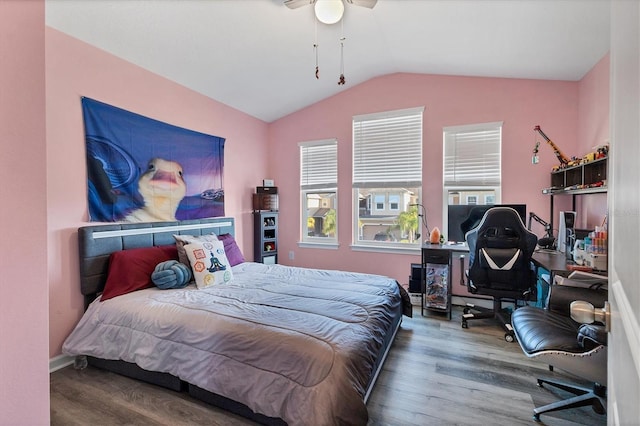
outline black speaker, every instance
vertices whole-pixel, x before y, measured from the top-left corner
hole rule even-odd
[[[420,293],[421,291],[422,273],[423,269],[421,264],[417,263],[411,263],[411,273],[409,281],[409,293]]]
[[[411,279],[417,280],[421,280],[422,276],[422,265],[419,263],[412,263],[411,266]]]

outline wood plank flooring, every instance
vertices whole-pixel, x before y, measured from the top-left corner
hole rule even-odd
[[[491,320],[471,321],[467,330],[460,327],[461,308],[455,306],[452,321],[438,315],[422,317],[418,308],[414,307],[414,318],[405,318],[368,403],[370,426],[395,425],[548,425],[553,426],[606,425],[606,415],[598,415],[589,407],[542,414],[540,424],[532,420],[532,408],[571,396],[565,392],[536,386],[536,377],[552,377],[576,381],[558,372],[550,372],[547,366],[526,357],[516,343],[506,342],[501,328]],[[90,367],[78,372],[70,366],[51,374],[51,422],[52,426],[120,425],[254,425],[250,421],[192,398],[186,394],[164,389]]]

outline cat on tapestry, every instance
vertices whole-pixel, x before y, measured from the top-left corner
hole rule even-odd
[[[154,158],[149,161],[146,171],[140,177],[138,181],[138,190],[142,197],[144,202],[144,206],[129,213],[123,220],[130,222],[171,221],[176,220],[175,214],[180,203],[186,194],[186,184],[183,177],[183,170],[181,165],[174,161],[167,160],[160,158]]]

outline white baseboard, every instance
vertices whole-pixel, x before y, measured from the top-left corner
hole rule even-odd
[[[452,305],[462,306],[466,306],[467,302],[477,306],[489,309],[493,309],[493,300],[491,299],[478,298],[461,296],[452,296]],[[513,307],[514,304],[511,302],[503,302],[502,306],[505,308],[509,307]]]
[[[452,298],[452,305],[461,306],[466,306],[467,302],[477,306],[482,307],[489,309],[493,307],[493,301],[489,299],[476,298],[472,297],[457,296],[453,295]]]
[[[49,364],[49,368],[50,374],[60,369],[68,366],[74,364],[74,358],[69,356],[63,355],[59,355],[50,359]]]

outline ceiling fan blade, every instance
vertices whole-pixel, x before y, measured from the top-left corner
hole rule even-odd
[[[377,0],[344,0],[348,3],[353,4],[357,6],[361,6],[373,9],[377,2]]]
[[[314,4],[317,0],[284,0],[284,5],[291,9],[294,9],[308,5]],[[347,3],[352,4],[357,6],[361,6],[369,8],[373,8],[376,4],[378,0],[343,0]]]
[[[301,7],[315,3],[316,0],[284,0],[284,5],[291,9],[295,9]]]

